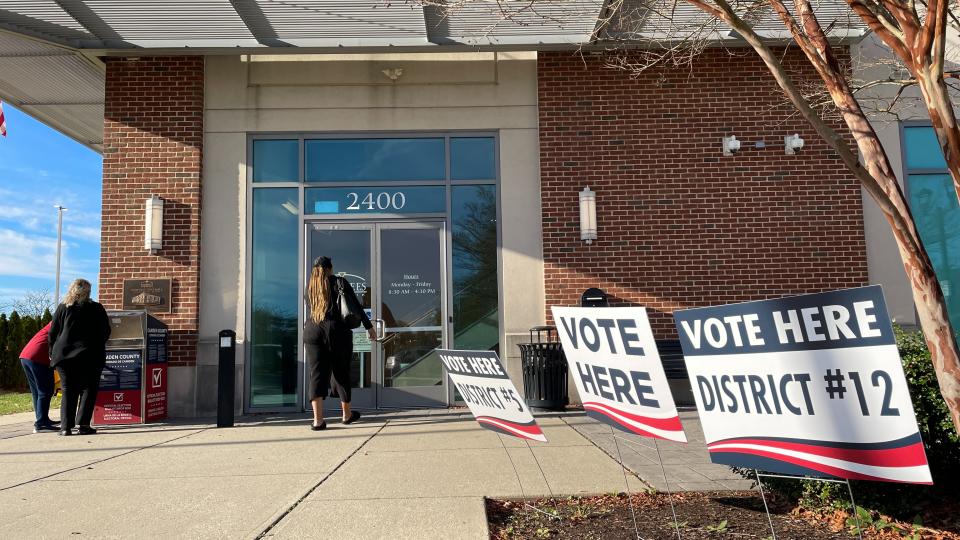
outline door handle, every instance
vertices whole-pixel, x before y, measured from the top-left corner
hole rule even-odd
[[[377,337],[375,339],[376,341],[380,341],[384,339],[385,335],[385,321],[382,319],[373,319],[372,321],[374,325],[375,332]]]

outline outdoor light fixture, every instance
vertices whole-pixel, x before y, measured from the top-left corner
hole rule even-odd
[[[163,224],[163,216],[164,200],[153,194],[150,198],[146,199],[145,216],[145,241],[144,248],[150,251],[151,254],[156,254],[157,251],[162,248]]]
[[[581,240],[585,240],[587,244],[592,244],[593,240],[597,240],[596,193],[591,191],[589,187],[585,187],[579,194]]]
[[[723,137],[722,141],[723,155],[726,156],[731,156],[735,153],[739,151],[741,147],[741,142],[737,140],[735,136],[733,135],[727,137]]]
[[[785,155],[794,155],[804,147],[805,141],[798,135],[800,134],[796,134],[786,136],[784,137],[785,151]]]

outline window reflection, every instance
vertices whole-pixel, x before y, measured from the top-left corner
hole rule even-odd
[[[446,176],[444,138],[391,138],[387,139],[321,139],[305,141],[306,181],[443,180]]]
[[[955,328],[960,328],[960,209],[951,178],[946,174],[934,175],[910,175],[910,204],[918,230],[939,281],[947,304],[951,321]]]
[[[450,159],[451,163],[451,178],[455,180],[490,180],[496,178],[495,163],[495,139],[491,137],[460,137],[451,139]]]
[[[453,283],[454,346],[459,349],[499,350],[499,314],[498,307],[496,187],[492,185],[454,186],[452,195]]]
[[[250,407],[283,407],[297,405],[298,338],[297,318],[298,298],[298,216],[296,203],[298,196],[297,188],[265,188],[253,190],[252,272],[251,294],[252,312],[250,334]]]
[[[253,140],[253,182],[299,182],[299,140]]]

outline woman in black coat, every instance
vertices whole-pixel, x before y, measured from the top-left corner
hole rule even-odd
[[[105,344],[111,333],[111,328],[107,314],[102,305],[90,299],[91,283],[82,279],[77,279],[71,285],[63,301],[57,308],[52,320],[48,340],[52,367],[59,373],[63,393],[61,405],[61,435],[73,435],[72,428],[79,423],[78,434],[91,435],[97,433],[90,425],[93,416],[101,375],[105,362]],[[79,415],[77,419],[78,401],[80,406]]]

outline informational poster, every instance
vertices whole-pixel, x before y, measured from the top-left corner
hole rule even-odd
[[[545,442],[547,440],[507,374],[497,354],[492,351],[462,351],[437,349],[437,353],[444,365],[448,375],[480,425],[486,429],[520,438]]]
[[[168,368],[166,363],[154,363],[146,365],[145,382],[146,391],[145,402],[145,422],[151,422],[161,420],[167,417],[168,398],[167,389],[167,380]]]
[[[686,439],[659,355],[646,312],[644,307],[595,308],[555,307],[552,310],[569,367],[587,415],[624,431],[650,437],[682,442]]]
[[[108,350],[106,354],[106,363],[101,373],[100,390],[98,394],[94,414],[94,423],[100,425],[141,423],[143,419],[142,393],[143,359],[141,349],[128,349],[126,350]]]
[[[679,311],[674,315],[711,459],[716,463],[779,473],[864,480],[928,484],[932,481],[881,287],[873,286],[809,295]]]

